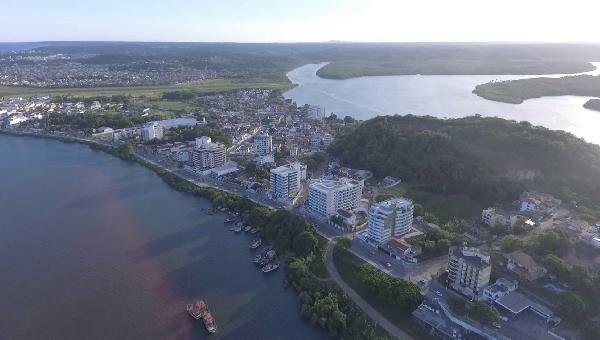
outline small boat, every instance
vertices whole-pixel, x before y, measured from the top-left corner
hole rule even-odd
[[[270,250],[266,252],[266,257],[270,259],[272,259],[276,257],[276,253],[275,250]]]
[[[279,268],[279,264],[277,263],[272,263],[274,264],[269,264],[265,265],[262,269],[263,273],[268,273],[277,270]]]
[[[228,229],[230,230],[228,231],[230,231],[234,232],[237,228],[236,227],[232,227]]]
[[[202,300],[198,300],[193,303],[188,304],[186,308],[187,312],[196,320],[198,320],[203,317],[208,313],[209,313],[207,304]]]
[[[263,259],[261,255],[259,254],[255,256],[253,260],[253,263],[259,264]]]
[[[242,231],[242,228],[240,227],[237,227],[233,228],[233,231],[236,233],[238,233]]]
[[[254,240],[250,246],[250,249],[256,249],[261,246],[262,242],[262,240],[260,239],[256,239],[255,242]]]
[[[206,328],[209,333],[215,333],[217,330],[217,326],[215,321],[211,313],[209,311],[203,318],[204,324]]]
[[[246,232],[248,232],[252,229],[251,228],[250,226],[246,226],[242,229]]]
[[[229,219],[225,219],[224,222],[226,224],[232,223],[236,221],[236,219],[234,218],[227,218]]]
[[[251,228],[249,232],[251,234],[256,234],[259,230],[256,228]]]

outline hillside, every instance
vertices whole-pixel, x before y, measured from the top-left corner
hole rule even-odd
[[[569,76],[557,78],[548,78],[544,77],[497,82],[491,82],[476,86],[473,92],[479,96],[490,100],[509,103],[519,104],[528,99],[537,98],[548,96],[574,95],[579,96],[600,96],[600,76],[582,75],[576,76]]]
[[[484,204],[507,203],[515,199],[522,189],[536,189],[555,194],[590,217],[600,214],[600,147],[586,142],[562,131],[553,131],[524,122],[519,123],[496,118],[470,117],[457,119],[443,120],[431,117],[408,116],[385,116],[377,117],[340,133],[330,148],[330,153],[349,166],[371,170],[379,177],[390,175],[401,178],[406,182],[419,185],[430,192],[442,194],[464,194]]]

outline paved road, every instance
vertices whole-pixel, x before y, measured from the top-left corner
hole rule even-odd
[[[329,242],[326,252],[325,259],[326,267],[332,279],[354,302],[362,310],[377,324],[387,331],[391,335],[399,339],[413,339],[413,338],[387,319],[376,310],[348,285],[344,282],[336,268],[333,259],[333,249],[335,245],[335,240]]]

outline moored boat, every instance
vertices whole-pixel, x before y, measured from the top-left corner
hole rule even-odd
[[[268,263],[270,264],[266,264],[262,269],[263,273],[268,273],[276,270],[279,268],[279,264],[277,263]]]
[[[250,246],[250,249],[256,249],[261,246],[262,242],[262,240],[261,239],[257,239],[255,240],[254,240]]]
[[[207,304],[202,300],[198,300],[193,303],[188,304],[186,308],[187,312],[196,320],[198,320],[203,317],[208,313],[209,313]]]
[[[203,321],[206,328],[208,332],[213,333],[215,333],[217,330],[217,326],[215,321],[214,318],[210,312],[203,317]]]
[[[246,225],[243,229],[243,231],[248,232],[251,230],[251,227],[247,225],[247,227]]]
[[[258,231],[258,229],[256,228],[252,228],[249,230],[250,234],[256,234]]]

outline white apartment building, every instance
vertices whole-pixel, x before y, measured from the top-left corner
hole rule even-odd
[[[302,180],[306,179],[306,165],[298,162],[295,162],[270,170],[270,194],[273,199],[287,200],[296,196],[300,189]]]
[[[448,273],[448,282],[453,289],[473,299],[477,300],[481,298],[483,293],[483,289],[489,284],[491,271],[490,256],[482,253],[477,248],[465,247],[452,247],[449,252]]]
[[[383,244],[387,242],[392,238],[400,237],[410,232],[412,226],[414,209],[414,205],[412,201],[408,199],[399,197],[384,201],[379,203],[373,204],[369,210],[368,219],[368,226],[367,235],[369,239],[379,244]]]
[[[273,153],[273,149],[272,136],[271,136],[267,134],[261,134],[254,137],[254,151],[257,156],[272,154]]]
[[[192,160],[195,172],[200,172],[225,165],[226,160],[226,149],[224,145],[219,143],[213,143],[210,137],[203,136],[195,139],[195,146],[192,152]]]
[[[142,141],[147,142],[156,139],[162,139],[164,134],[164,128],[157,122],[153,122],[141,129]]]
[[[315,214],[324,218],[328,218],[336,213],[340,209],[352,210],[357,207],[362,196],[362,192],[364,185],[364,181],[360,181],[346,178],[341,178],[337,180],[329,179],[321,179],[311,182],[309,186],[308,203],[308,209]]]

